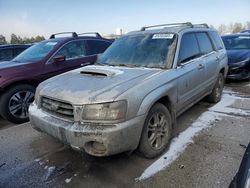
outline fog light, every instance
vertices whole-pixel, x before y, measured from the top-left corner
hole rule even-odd
[[[93,149],[95,153],[105,153],[106,149],[106,148],[103,143],[97,142],[93,142],[92,145]]]

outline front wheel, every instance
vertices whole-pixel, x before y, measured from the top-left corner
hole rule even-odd
[[[217,79],[216,83],[213,89],[211,94],[207,97],[207,101],[212,103],[216,103],[220,101],[221,99],[224,85],[225,79],[222,73],[219,73],[219,75]]]
[[[166,148],[170,140],[171,136],[171,129],[172,127],[171,118],[170,114],[168,110],[163,104],[159,103],[156,103],[150,110],[145,121],[143,129],[139,146],[139,151],[144,157],[149,158],[154,158],[160,155]]]
[[[26,122],[29,120],[28,111],[29,105],[33,102],[34,98],[35,89],[33,86],[25,84],[21,84],[23,85],[18,85],[11,88],[4,93],[2,95],[0,99],[0,113],[3,117],[9,121],[17,124]]]

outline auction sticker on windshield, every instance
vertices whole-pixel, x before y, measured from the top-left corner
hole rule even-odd
[[[153,39],[172,39],[174,36],[174,34],[154,34],[152,38]]]

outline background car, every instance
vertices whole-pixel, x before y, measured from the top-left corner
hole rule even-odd
[[[0,115],[11,122],[20,123],[28,121],[28,107],[33,101],[36,86],[42,81],[54,76],[79,67],[85,65],[91,64],[95,62],[98,54],[103,53],[114,40],[111,40],[102,38],[97,32],[93,34],[96,36],[91,36],[93,33],[87,33],[77,34],[74,32],[69,32],[73,36],[57,38],[55,36],[62,34],[69,34],[67,33],[60,33],[51,35],[50,39],[37,43],[20,54],[11,61],[8,61],[0,63]]]
[[[241,33],[250,33],[250,29],[246,30],[241,31]]]
[[[226,48],[228,56],[229,71],[228,72],[227,78],[229,79],[240,80],[249,79],[250,77],[250,33],[237,33],[239,34],[234,34],[226,35],[222,36],[222,39]]]
[[[30,44],[10,44],[6,45],[0,45],[0,62],[3,61],[7,61],[11,60],[26,49],[30,47],[32,45]]]

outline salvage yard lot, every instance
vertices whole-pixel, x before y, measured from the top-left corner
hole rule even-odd
[[[79,153],[62,144],[53,138],[32,129],[29,123],[18,125],[13,125],[1,119],[0,122],[0,187],[43,187],[47,186],[60,187],[68,186],[73,187],[174,187],[228,187],[239,166],[242,157],[245,150],[242,146],[247,145],[250,140],[250,85],[247,81],[242,83],[228,83],[225,89],[222,101],[218,104],[214,106],[202,101],[190,109],[177,119],[177,126],[174,131],[174,139],[165,154],[158,159],[150,160],[142,158],[135,152],[131,154],[125,153],[109,157],[99,158],[93,157],[83,153]]]

